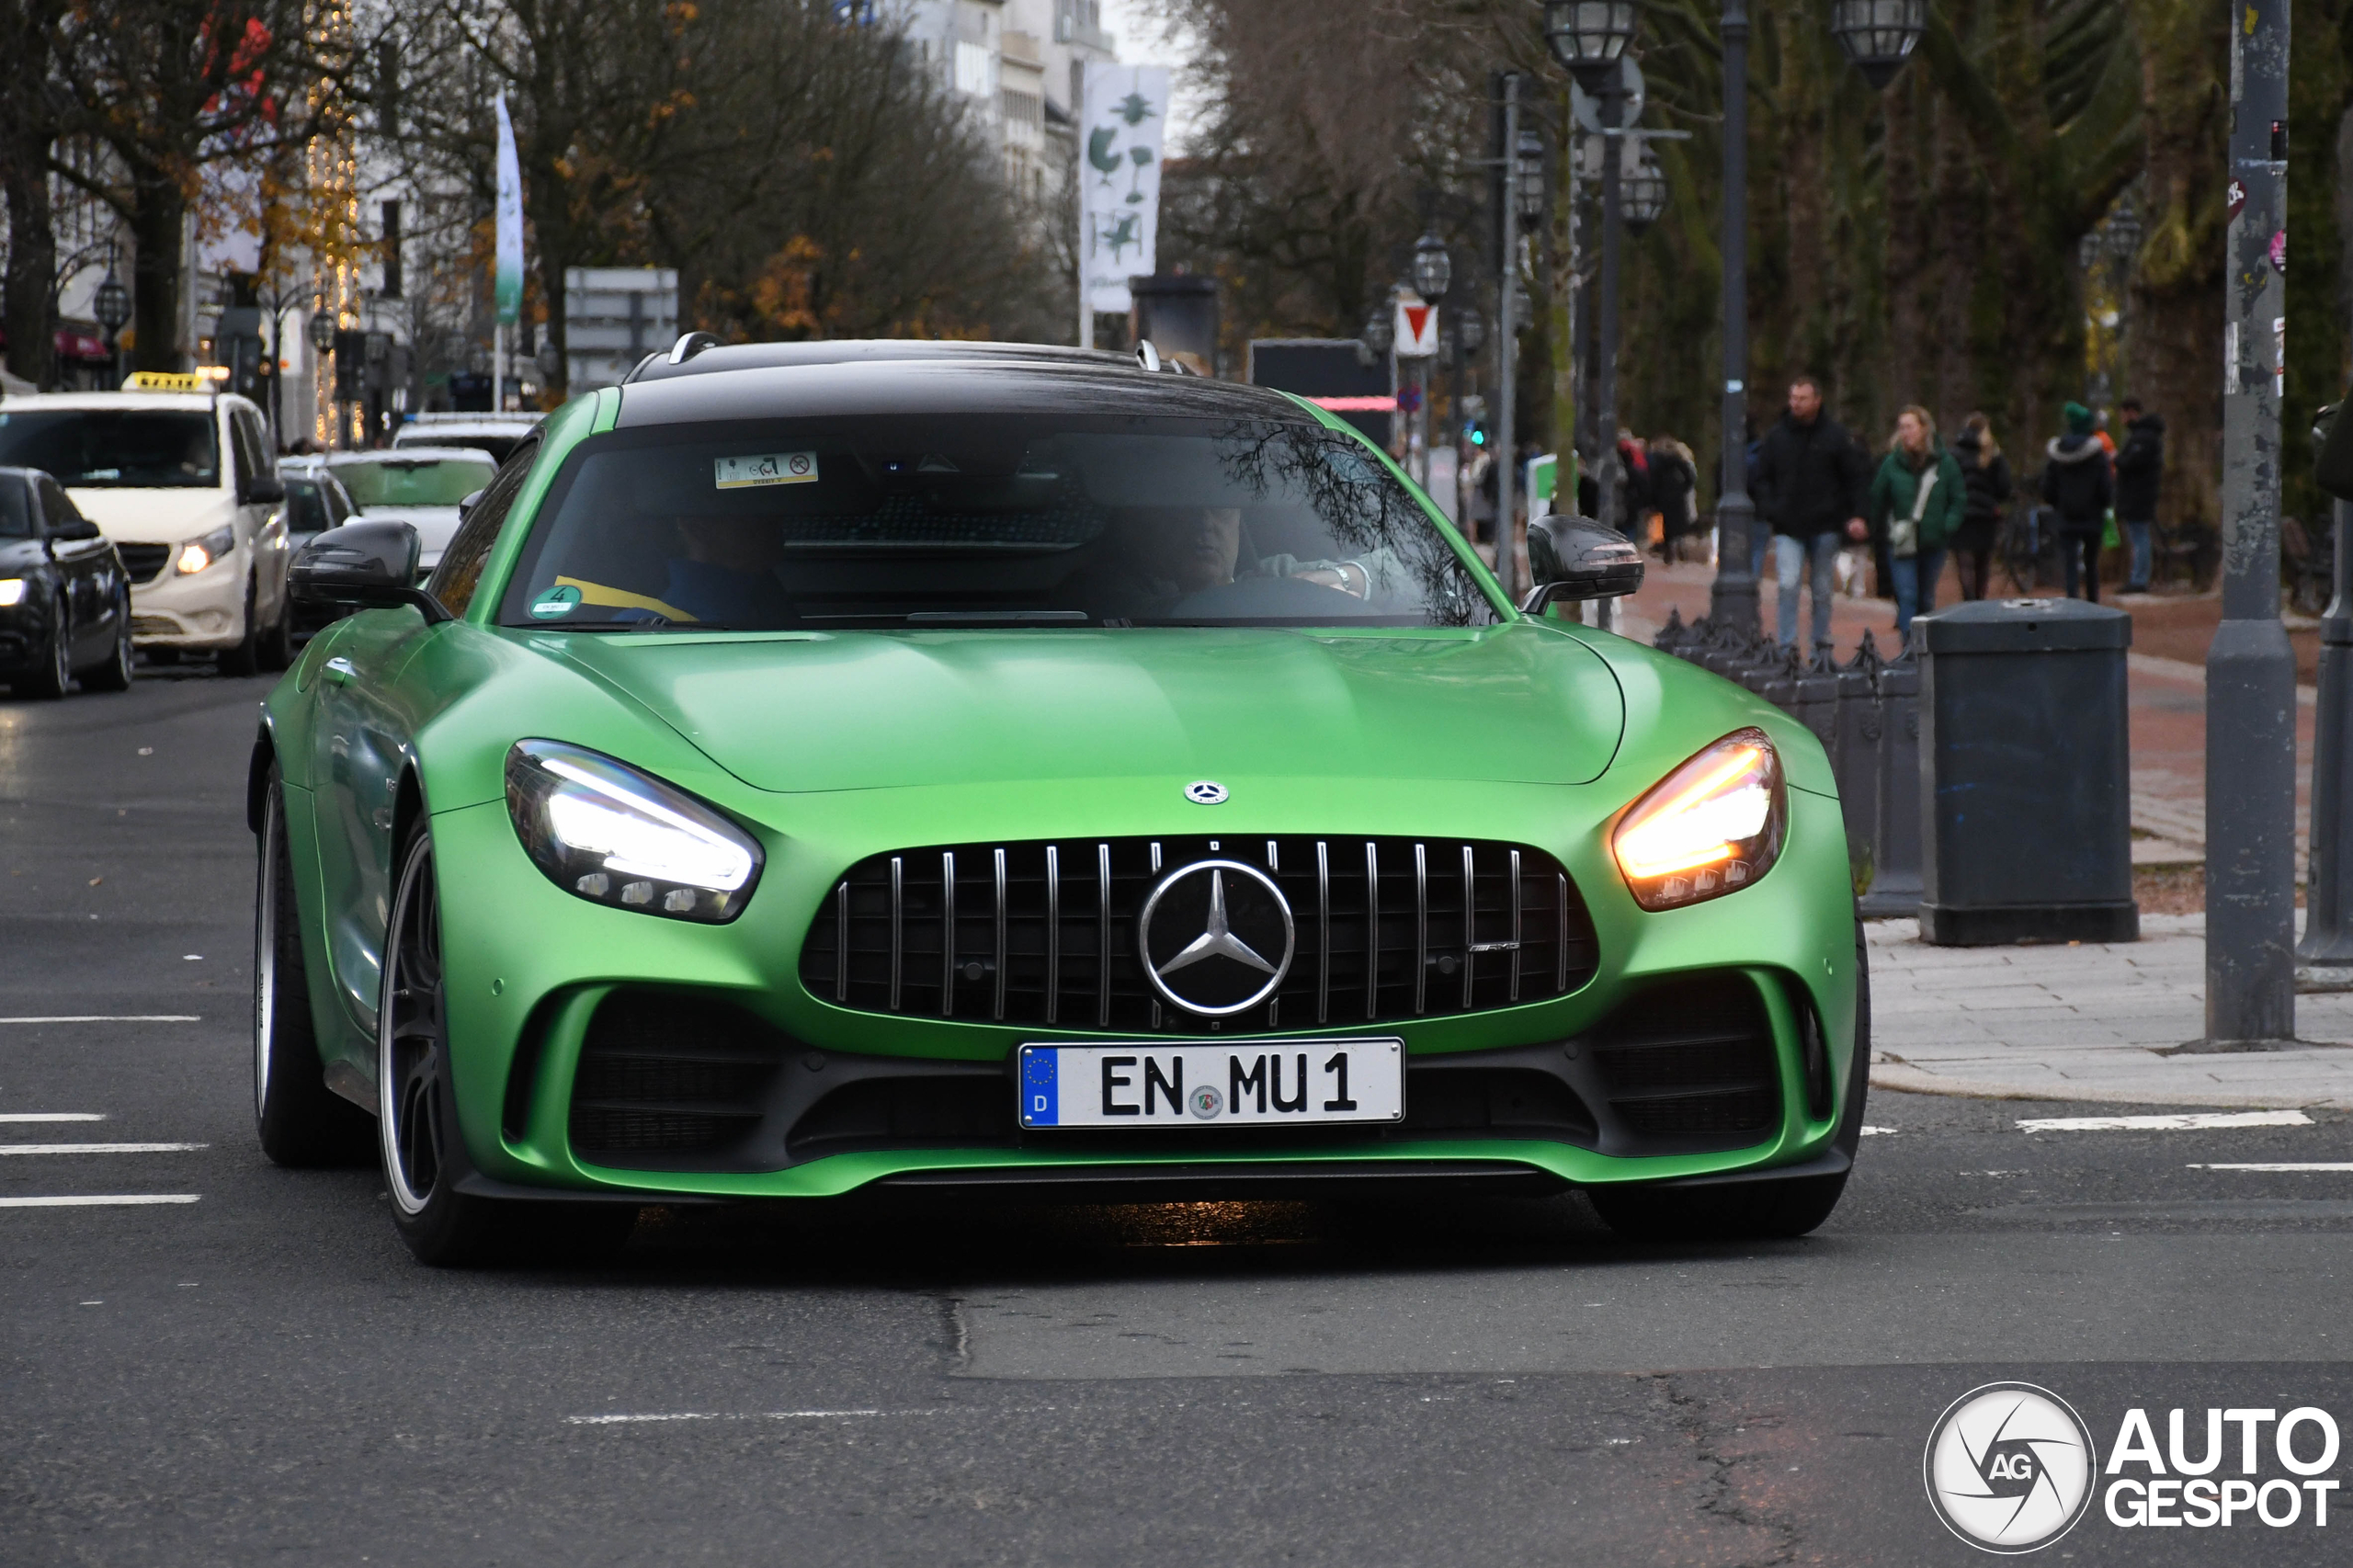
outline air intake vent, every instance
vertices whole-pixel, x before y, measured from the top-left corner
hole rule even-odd
[[[724,1003],[662,993],[619,991],[602,1004],[590,1024],[574,1079],[568,1131],[574,1152],[585,1162],[628,1168],[691,1168],[722,1162],[757,1130],[768,1104],[770,1085],[786,1054],[786,1038],[755,1016]]]
[[[841,879],[812,926],[801,952],[801,980],[815,997],[861,1010],[1080,1029],[1225,1031],[1364,1026],[1546,1000],[1577,990],[1593,975],[1598,953],[1587,910],[1560,863],[1539,848],[1484,841],[1230,836],[963,845],[905,850],[864,859]],[[1279,886],[1295,922],[1294,959],[1275,994],[1244,1014],[1213,1020],[1169,1007],[1145,983],[1135,926],[1144,901],[1165,873],[1212,857],[1262,867]]]
[[[1656,983],[1615,1012],[1593,1035],[1594,1060],[1611,1114],[1635,1138],[1685,1151],[1745,1146],[1768,1133],[1781,1113],[1778,1064],[1768,1015],[1756,985],[1743,974],[1721,971]],[[1641,1152],[1670,1152],[1665,1146]]]
[[[166,544],[137,543],[119,543],[115,547],[131,581],[143,584],[152,581],[164,572],[171,558],[172,547]]]

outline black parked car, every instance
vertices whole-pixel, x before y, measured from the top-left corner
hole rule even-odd
[[[280,459],[280,474],[286,492],[285,503],[289,549],[297,551],[319,532],[340,526],[355,517],[358,509],[341,483],[316,459]],[[297,644],[306,642],[347,611],[321,603],[295,603],[291,608],[293,639]]]
[[[53,477],[38,470],[0,467],[0,676],[20,696],[61,698],[77,675],[91,690],[126,690],[132,677],[133,665],[130,581],[114,544],[83,516]]]

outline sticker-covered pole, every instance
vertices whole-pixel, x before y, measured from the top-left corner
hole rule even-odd
[[[1503,79],[1504,100],[1503,178],[1501,188],[1499,278],[1497,310],[1497,424],[1494,461],[1498,464],[1495,574],[1506,597],[1517,603],[1515,510],[1518,454],[1514,415],[1517,385],[1516,349],[1518,328],[1513,303],[1518,279],[1519,241],[1517,220],[1519,77],[1508,73]]]
[[[2221,620],[2207,659],[2206,1032],[2201,1050],[2266,1050],[2292,1040],[2294,1032],[2293,928],[2296,692],[2293,659],[2279,611],[2280,403],[2283,336],[2290,0],[2237,0],[2230,11],[2232,126],[2229,148],[2222,543],[2225,571]]]
[[[1722,274],[1722,472],[1717,506],[1718,572],[1712,585],[1710,619],[1715,626],[1756,627],[1758,585],[1752,571],[1755,507],[1746,489],[1747,320],[1745,290],[1746,161],[1746,83],[1749,24],[1744,0],[1725,0],[1722,14],[1723,85]]]

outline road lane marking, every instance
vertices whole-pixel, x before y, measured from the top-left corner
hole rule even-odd
[[[0,1156],[51,1154],[82,1154],[189,1152],[209,1148],[209,1144],[199,1142],[95,1142],[91,1143],[50,1143],[0,1144]]]
[[[1884,1135],[1894,1135],[1899,1130],[1893,1127],[1865,1124],[1860,1129],[1861,1136]]]
[[[2185,1168],[2259,1173],[2353,1173],[2353,1162],[2313,1162],[2301,1163],[2276,1162],[2270,1163],[2191,1164]]]
[[[199,1194],[128,1194],[22,1197],[0,1197],[0,1208],[45,1208],[156,1205],[163,1204],[193,1204],[200,1199]]]
[[[1053,1406],[1006,1407],[974,1406],[899,1410],[868,1409],[815,1409],[743,1413],[694,1412],[567,1415],[564,1424],[594,1426],[692,1422],[773,1421],[977,1415],[991,1415],[1053,1411]]]
[[[22,1113],[0,1113],[0,1123],[31,1123],[93,1122],[107,1119],[103,1113],[45,1113],[26,1112]]]
[[[40,1016],[0,1017],[0,1025],[24,1024],[155,1022],[201,1022],[199,1015],[123,1015],[119,1016]]]
[[[2301,1109],[2266,1111],[2186,1113],[2024,1119],[2017,1124],[2018,1130],[2026,1132],[2123,1131],[2168,1131],[2312,1125],[2311,1119]]]

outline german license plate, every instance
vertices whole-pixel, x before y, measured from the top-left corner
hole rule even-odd
[[[1019,1119],[1023,1128],[1251,1127],[1398,1121],[1403,1118],[1404,1050],[1398,1039],[1337,1039],[1248,1044],[1152,1041],[1086,1046],[1023,1045],[1020,1053]]]

